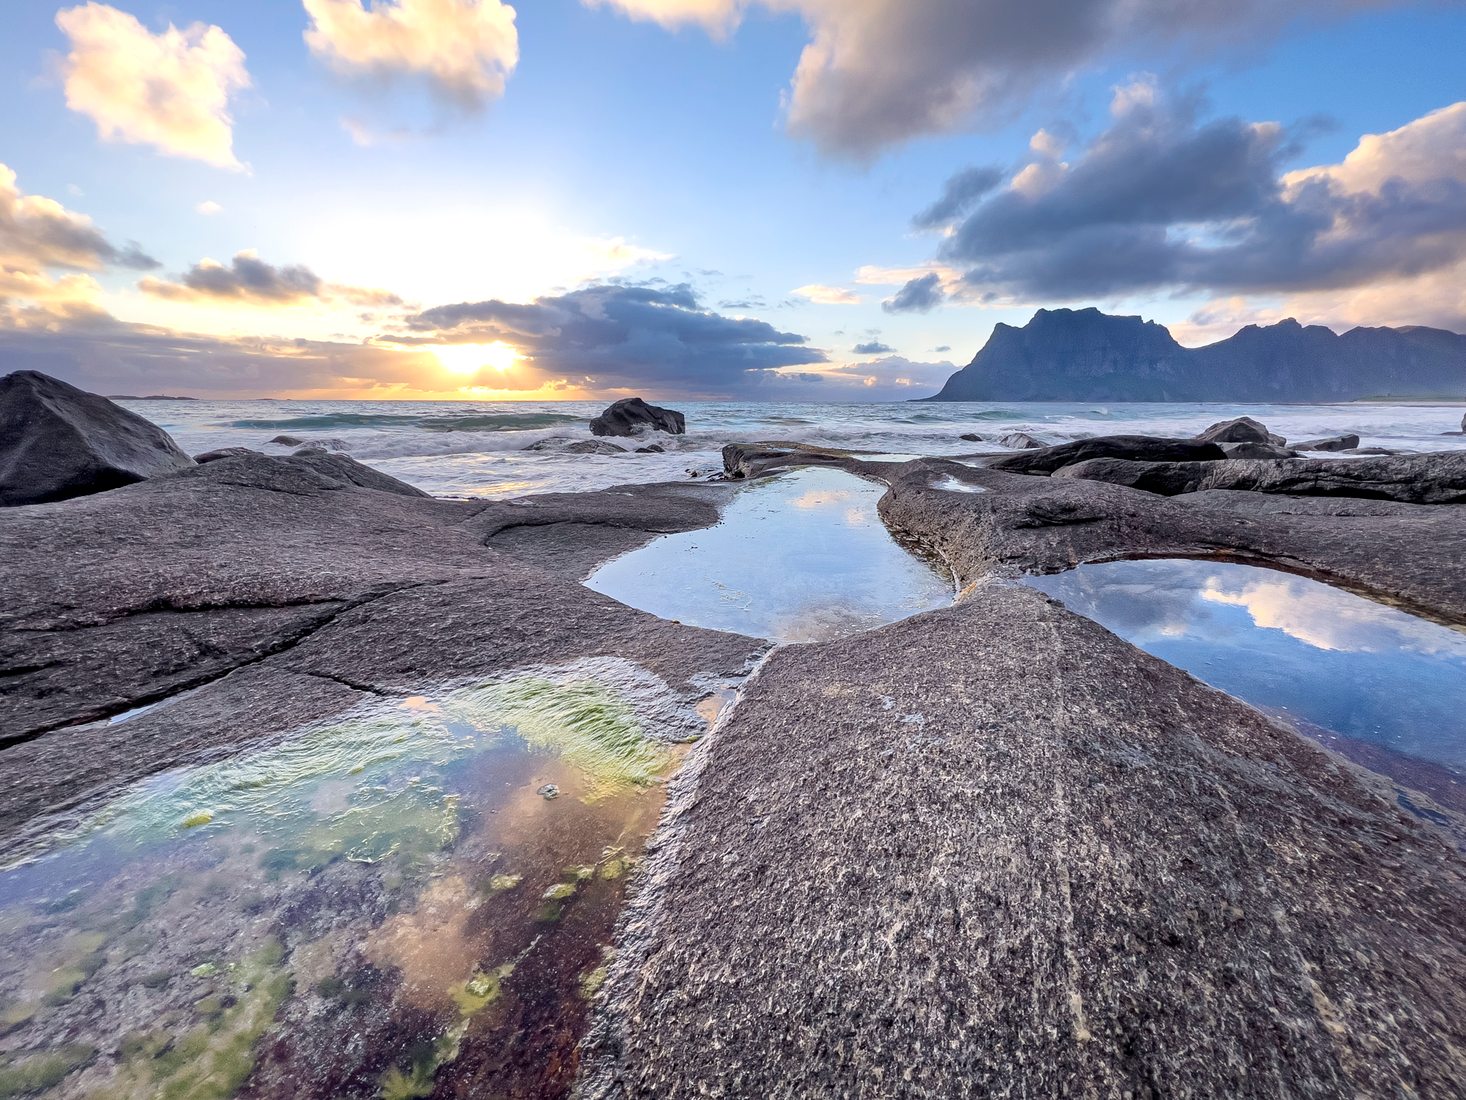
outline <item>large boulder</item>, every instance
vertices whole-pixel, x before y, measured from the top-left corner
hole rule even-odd
[[[235,446],[216,449],[194,455],[194,461],[201,465],[230,458],[251,456],[264,457],[262,452],[250,448]]]
[[[1224,443],[1265,443],[1280,447],[1286,445],[1286,439],[1269,431],[1265,426],[1251,417],[1241,417],[1211,425],[1195,438],[1201,442]]]
[[[56,501],[111,489],[195,465],[166,432],[149,421],[107,399],[35,371],[17,371],[0,379],[0,507]]]
[[[1055,473],[1056,477],[1109,482],[1168,496],[1212,490],[1233,490],[1310,497],[1353,497],[1416,504],[1466,504],[1466,450],[1412,455],[1368,457],[1344,461],[1332,459],[1240,460],[1221,463],[1197,462],[1143,462],[1104,458],[1070,465]]]
[[[1300,451],[1331,452],[1349,451],[1360,446],[1360,437],[1356,434],[1342,434],[1337,436],[1304,441],[1293,444],[1294,448]]]
[[[1120,435],[1096,437],[1044,448],[994,461],[990,468],[1029,474],[1050,474],[1066,466],[1093,459],[1112,458],[1145,461],[1220,461],[1227,457],[1225,451],[1215,442],[1160,437]]]
[[[680,412],[652,405],[638,397],[620,399],[590,421],[590,431],[597,436],[634,436],[646,430],[658,430],[673,434],[685,434],[685,416]]]

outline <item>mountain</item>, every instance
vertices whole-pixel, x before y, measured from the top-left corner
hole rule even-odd
[[[940,394],[924,400],[971,401],[1088,401],[1302,403],[1345,401],[1377,397],[1466,399],[1466,336],[1425,327],[1356,328],[1340,335],[1323,326],[1303,326],[1291,319],[1269,326],[1247,326],[1228,339],[1193,350],[1178,344],[1164,326],[1132,316],[1112,316],[1090,308],[1041,310],[1022,329],[999,323],[988,342],[969,365],[950,377]]]

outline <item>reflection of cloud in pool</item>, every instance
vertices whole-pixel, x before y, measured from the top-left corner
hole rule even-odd
[[[1275,580],[1238,582],[1214,575],[1199,593],[1206,602],[1244,608],[1258,627],[1280,630],[1295,639],[1323,651],[1374,653],[1400,649],[1427,654],[1455,653],[1466,656],[1466,636],[1454,637],[1433,624],[1409,616],[1395,610],[1301,578],[1281,576]]]
[[[851,501],[856,494],[850,490],[811,489],[790,501],[792,506],[803,509],[815,509]]]

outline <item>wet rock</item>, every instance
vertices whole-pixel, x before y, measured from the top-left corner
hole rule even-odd
[[[1310,440],[1292,444],[1297,451],[1311,451],[1326,452],[1347,451],[1359,447],[1360,437],[1355,434],[1343,434],[1336,436]]]
[[[1029,450],[1043,448],[1047,446],[1043,441],[1027,433],[1009,433],[999,437],[998,444],[1011,450]]]
[[[199,464],[203,464],[235,457],[256,456],[263,457],[263,453],[246,447],[226,447],[204,452],[194,456],[194,461]]]
[[[1345,462],[1330,459],[1240,460],[1217,464],[1202,462],[1141,462],[1118,459],[1098,459],[1075,464],[1056,473],[1058,477],[1108,482],[1169,496],[1218,489],[1289,495],[1358,497],[1421,504],[1466,503],[1466,450],[1402,456],[1384,456]]]
[[[964,441],[973,442],[982,442],[984,441],[981,435],[974,433],[964,433],[959,438]]]
[[[1386,456],[1415,453],[1377,446],[1355,447],[1345,449],[1338,453],[1359,456]]]
[[[301,438],[289,435],[282,434],[274,437],[268,441],[269,443],[288,447],[298,447],[304,444],[305,441]]]
[[[654,444],[649,446],[641,447],[635,449],[635,453],[648,454],[661,453],[665,453],[665,448],[660,445]]]
[[[617,445],[604,440],[582,440],[571,444],[565,448],[566,453],[583,454],[597,454],[604,455],[625,453],[626,449]]]
[[[1220,461],[1228,456],[1217,443],[1185,439],[1132,435],[1118,435],[1083,439],[997,460],[990,464],[990,468],[1028,474],[1050,474],[1064,467],[1092,459],[1125,459],[1143,461]]]
[[[686,434],[685,419],[683,413],[649,404],[639,397],[620,399],[590,421],[590,431],[597,436],[632,436],[647,430],[659,430],[675,435]]]
[[[803,465],[843,465],[850,460],[849,455],[795,444],[734,444],[725,445],[722,451],[724,470],[727,476],[734,479],[742,479]]]
[[[1277,459],[1298,457],[1297,452],[1289,448],[1265,443],[1243,442],[1241,443],[1225,443],[1219,444],[1229,459]]]
[[[537,789],[536,793],[541,797],[547,800],[552,800],[558,797],[560,792],[559,788],[556,784],[550,783],[544,785]]]
[[[1280,447],[1287,445],[1285,438],[1269,431],[1265,425],[1250,417],[1242,417],[1214,424],[1197,435],[1196,439],[1202,442],[1223,443],[1262,443]]]
[[[59,501],[113,489],[195,465],[160,427],[108,400],[36,371],[17,371],[0,379],[0,507]]]

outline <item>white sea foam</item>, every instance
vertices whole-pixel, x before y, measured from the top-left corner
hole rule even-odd
[[[602,488],[617,484],[688,479],[720,470],[722,445],[734,441],[793,440],[840,449],[887,454],[954,455],[1003,450],[997,439],[1011,432],[1025,432],[1054,443],[1098,434],[1135,433],[1188,436],[1219,420],[1248,414],[1293,440],[1353,432],[1363,445],[1422,451],[1466,447],[1466,438],[1441,434],[1460,427],[1462,409],[1450,406],[1363,404],[1323,406],[925,403],[820,405],[717,402],[669,402],[687,415],[689,434],[676,437],[657,432],[631,445],[655,442],[666,450],[660,454],[587,455],[525,449],[548,439],[589,439],[588,420],[604,406],[600,403],[358,402],[231,401],[125,403],[160,423],[191,453],[226,446],[243,446],[284,454],[291,448],[267,443],[279,434],[309,442],[333,440],[355,457],[433,493],[443,495],[502,496]],[[981,434],[984,442],[963,441],[961,434]]]

